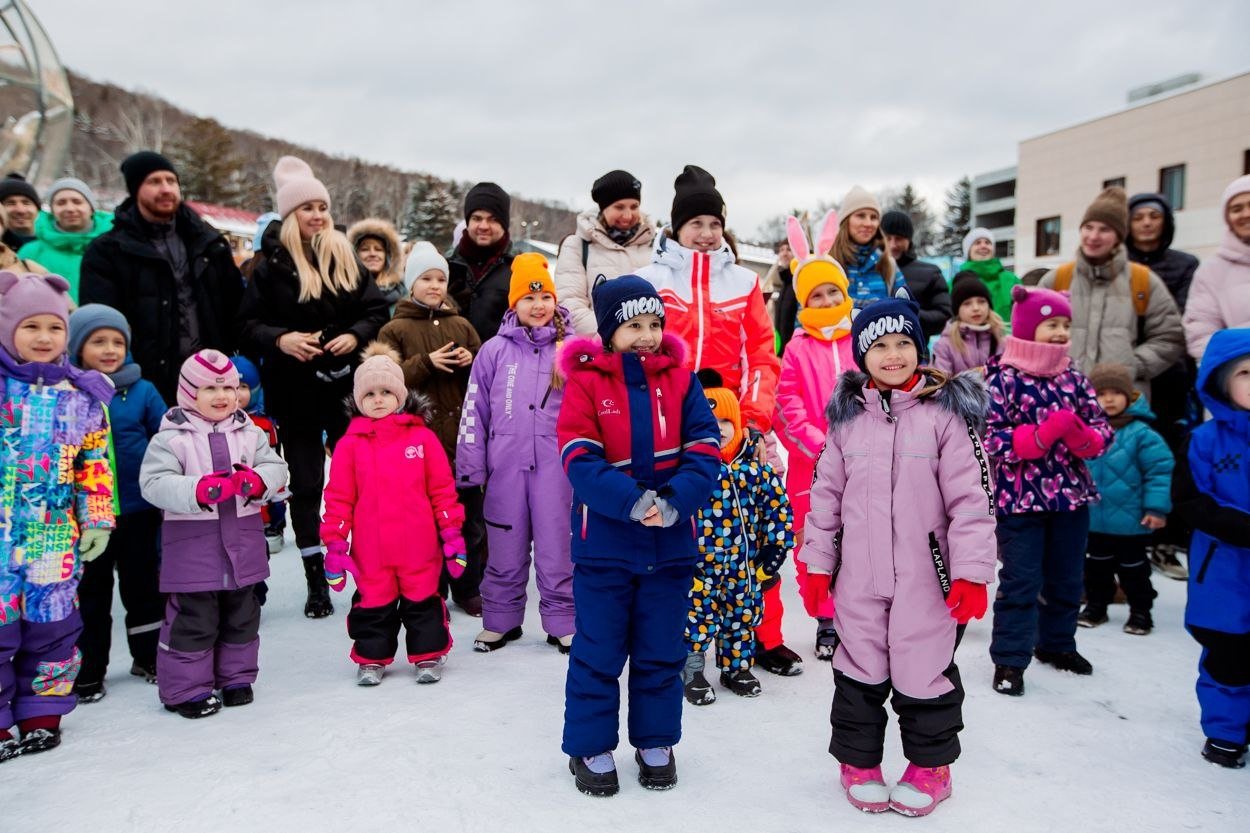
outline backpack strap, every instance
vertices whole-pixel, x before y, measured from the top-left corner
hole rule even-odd
[[[582,264],[584,269],[587,268],[590,245],[590,240],[583,238],[582,241]]]
[[[1136,344],[1140,344],[1146,340],[1145,323],[1150,300],[1150,272],[1148,267],[1139,263],[1130,263],[1130,290],[1133,304],[1137,318],[1137,337]]]
[[[1060,292],[1069,291],[1075,270],[1075,262],[1067,262],[1057,267],[1055,281],[1053,287],[1054,290]]]

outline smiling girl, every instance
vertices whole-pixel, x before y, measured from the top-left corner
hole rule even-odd
[[[988,357],[1001,352],[1005,333],[1005,322],[991,306],[991,295],[989,289],[975,272],[960,272],[954,279],[951,292],[954,317],[946,326],[934,347],[933,366],[949,374],[974,369],[983,374]]]

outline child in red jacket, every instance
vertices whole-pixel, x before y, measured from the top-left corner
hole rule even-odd
[[[417,683],[436,683],[452,644],[446,609],[437,589],[444,560],[453,579],[463,574],[467,560],[461,529],[465,515],[457,499],[451,467],[438,437],[425,424],[429,409],[424,398],[405,389],[403,372],[389,347],[372,344],[354,375],[353,419],[332,456],[321,534],[328,552],[325,561],[326,580],[333,590],[343,591],[346,573],[352,573],[357,589],[346,623],[354,643],[350,656],[359,665],[357,683],[366,687],[379,684],[398,647],[400,623],[405,627],[408,659],[417,667]]]

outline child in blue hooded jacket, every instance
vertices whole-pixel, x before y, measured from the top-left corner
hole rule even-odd
[[[1230,768],[1244,767],[1250,723],[1250,452],[1250,327],[1217,331],[1208,343],[1197,377],[1198,394],[1214,418],[1195,428],[1178,458],[1172,493],[1176,508],[1193,525],[1185,625],[1202,647],[1197,685],[1202,727],[1207,739],[1201,755],[1211,762]]]

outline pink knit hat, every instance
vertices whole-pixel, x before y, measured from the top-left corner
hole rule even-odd
[[[15,359],[18,355],[13,336],[21,322],[36,315],[49,314],[57,316],[64,321],[68,332],[69,302],[69,284],[65,278],[55,275],[31,274],[20,275],[10,271],[0,272],[0,343]]]
[[[1055,317],[1066,317],[1071,319],[1072,313],[1068,292],[1060,292],[1039,287],[1026,287],[1022,285],[1017,285],[1012,288],[1011,296],[1014,304],[1011,315],[1012,337],[1026,341],[1033,341],[1038,327],[1045,320]]]
[[[323,201],[330,206],[330,196],[324,184],[316,179],[310,166],[302,160],[293,156],[282,156],[276,164],[273,175],[277,187],[276,208],[283,220],[301,204],[315,200]]]
[[[240,381],[238,371],[228,357],[215,349],[203,349],[187,358],[182,365],[176,394],[178,405],[185,409],[194,411],[196,407],[196,398],[199,388],[208,385],[214,385],[238,388]]]
[[[406,402],[408,394],[403,371],[397,361],[398,355],[384,344],[374,342],[367,347],[364,354],[366,357],[354,372],[353,399],[358,410],[363,411],[363,398],[366,393],[379,387],[395,395],[401,406]]]

